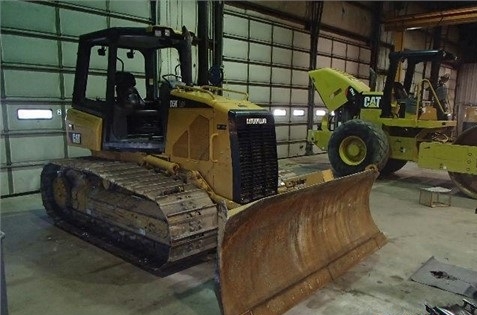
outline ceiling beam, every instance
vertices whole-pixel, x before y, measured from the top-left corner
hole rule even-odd
[[[440,26],[464,24],[473,23],[477,23],[477,6],[475,7],[461,8],[442,11],[423,13],[406,15],[385,19],[383,22],[386,31],[403,31],[418,28],[430,28]]]

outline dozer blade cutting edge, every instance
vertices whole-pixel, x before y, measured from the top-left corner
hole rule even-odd
[[[216,292],[222,312],[226,315],[242,315],[281,314],[317,290],[338,277],[367,256],[386,244],[386,238],[373,221],[369,206],[369,198],[371,189],[378,172],[373,170],[366,171],[302,189],[263,199],[228,212],[223,205],[219,211],[218,258],[216,276]]]

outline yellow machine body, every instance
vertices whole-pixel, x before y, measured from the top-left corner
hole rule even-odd
[[[393,165],[400,165],[389,168],[391,172],[403,166],[406,161],[417,162],[420,167],[464,174],[471,176],[476,176],[477,142],[477,132],[474,130],[475,138],[467,136],[465,143],[460,143],[459,136],[456,140],[453,134],[458,122],[454,120],[437,120],[437,109],[442,107],[433,88],[428,80],[422,80],[416,86],[417,99],[409,98],[405,100],[393,98],[390,105],[392,117],[383,117],[380,104],[383,97],[383,92],[369,92],[370,88],[353,76],[331,68],[324,68],[308,72],[329,113],[323,117],[319,130],[308,130],[308,141],[314,144],[324,151],[329,151],[329,145],[335,131],[340,126],[332,125],[338,112],[343,113],[348,107],[353,109],[345,120],[354,119],[359,119],[382,130],[388,153],[386,159],[390,160]],[[353,150],[366,150],[365,146],[350,146],[339,150],[345,164],[353,161],[352,154]],[[466,186],[473,186],[477,179],[470,180],[466,178],[459,186],[470,196],[477,198],[477,187],[473,190]],[[476,119],[475,110],[473,108],[465,110],[465,127],[470,128],[474,127]],[[431,101],[423,100],[421,92],[426,89],[434,97]],[[460,179],[454,176],[454,182]],[[389,170],[384,167],[384,172]],[[351,157],[346,159],[347,154]]]
[[[43,169],[41,176],[41,195],[46,212],[60,227],[117,254],[134,263],[152,264],[155,271],[216,250],[218,254],[217,293],[223,314],[281,314],[317,289],[334,279],[383,245],[386,240],[372,219],[369,206],[369,196],[377,171],[368,171],[335,180],[329,170],[305,175],[283,175],[278,169],[275,125],[272,113],[248,100],[248,94],[210,86],[196,86],[192,81],[192,60],[191,47],[194,37],[184,26],[181,32],[162,26],[152,26],[147,28],[117,27],[80,35],[72,108],[67,111],[66,122],[68,144],[92,150],[91,156],[50,161]],[[87,85],[90,56],[97,53],[107,64],[105,99],[88,98]],[[179,51],[181,75],[167,74],[157,77],[156,58],[158,50],[173,48]],[[136,73],[137,62],[120,59],[119,49],[125,50],[129,60],[141,53],[144,57],[144,73]],[[334,107],[343,100],[342,92],[329,86],[327,92],[335,97]],[[378,108],[379,94],[369,92],[369,107]],[[141,95],[136,88],[136,76],[145,86],[145,95]],[[353,82],[356,89],[365,88],[364,84],[341,73]],[[221,95],[233,93],[239,96],[233,99]],[[282,270],[290,270],[284,278]]]
[[[68,145],[76,146],[95,151],[100,151],[102,147],[102,135],[103,129],[102,118],[76,109],[70,108],[72,109],[67,110],[67,114],[65,119]]]

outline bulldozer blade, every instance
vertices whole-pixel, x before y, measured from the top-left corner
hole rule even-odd
[[[374,170],[366,171],[297,190],[262,199],[251,204],[227,212],[224,205],[219,206],[218,257],[216,275],[216,292],[223,315],[242,315],[281,314],[317,290],[338,277],[364,258],[386,244],[386,238],[376,225],[370,213],[369,202],[370,191],[378,172]]]

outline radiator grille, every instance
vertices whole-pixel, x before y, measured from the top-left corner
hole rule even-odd
[[[234,165],[234,197],[235,201],[243,204],[268,196],[273,195],[277,193],[278,176],[278,169],[275,127],[273,121],[273,116],[268,113],[262,113],[260,117],[268,119],[266,124],[245,124],[246,118],[242,117],[236,119],[236,143],[237,147],[236,157],[233,162],[239,165]],[[252,117],[256,118],[257,114],[248,113],[247,117]],[[246,116],[244,114],[239,116]]]

